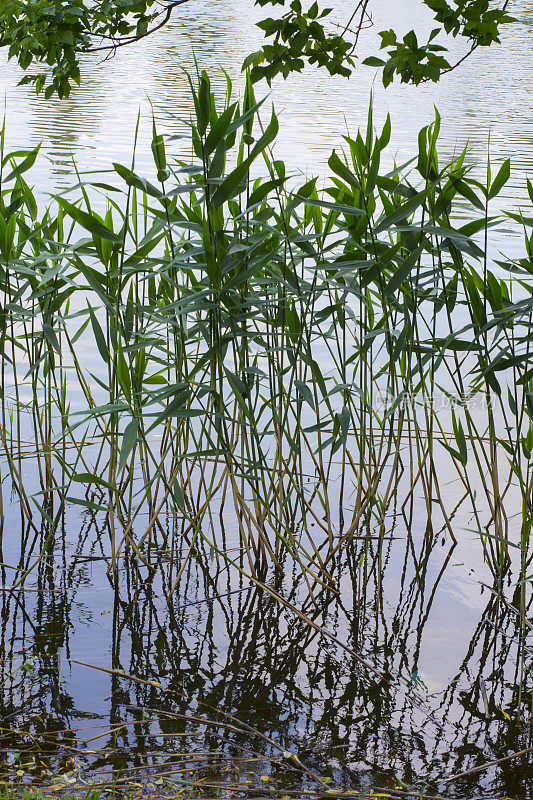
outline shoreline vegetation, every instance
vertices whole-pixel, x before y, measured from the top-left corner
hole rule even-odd
[[[524,257],[511,261],[491,255],[490,231],[502,221],[489,207],[511,174],[508,160],[483,184],[469,176],[466,149],[448,166],[437,163],[439,119],[420,131],[418,157],[383,174],[379,165],[390,138],[390,120],[379,135],[373,130],[371,109],[366,134],[346,138],[346,152],[330,156],[331,175],[320,194],[315,179],[290,189],[286,166],[270,154],[279,126],[274,112],[264,125],[249,82],[242,110],[229,93],[224,108],[218,111],[205,72],[192,92],[197,116],[191,123],[193,162],[168,165],[164,139],[154,130],[152,146],[159,183],[150,183],[125,165],[113,165],[124,186],[78,180],[78,200],[59,194],[42,217],[25,176],[39,153],[2,154],[2,324],[1,337],[3,470],[17,496],[25,524],[35,529],[35,514],[54,536],[67,503],[108,516],[113,570],[126,543],[143,565],[142,546],[154,533],[158,508],[169,503],[197,541],[217,497],[233,503],[240,518],[246,566],[253,578],[288,555],[315,581],[328,584],[327,567],[363,523],[373,520],[379,530],[392,501],[401,491],[404,514],[418,485],[424,493],[429,525],[435,513],[446,535],[454,541],[453,508],[447,507],[434,466],[437,457],[454,470],[463,492],[460,503],[470,502],[481,546],[496,578],[508,571],[514,548],[521,552],[520,575],[526,582],[531,511],[533,428],[533,357],[530,351],[532,248],[530,216],[507,213],[525,235]],[[29,494],[20,473],[20,459],[32,455],[38,461],[39,491]],[[523,506],[518,534],[510,532],[506,496]],[[137,542],[131,530],[141,507],[150,509],[150,524]],[[252,178],[251,168],[261,157],[268,172],[266,179]],[[84,343],[94,341],[98,355],[85,367]],[[91,206],[97,191],[108,208],[101,216]],[[355,487],[355,500],[344,503],[347,482]],[[332,475],[341,475],[340,489],[329,486]],[[217,552],[218,542],[204,539]]]
[[[194,553],[230,567],[295,618],[308,624],[350,655],[372,676],[393,686],[428,717],[433,715],[397,680],[363,658],[307,612],[285,599],[274,579],[296,567],[316,608],[324,595],[338,593],[335,569],[349,559],[355,538],[374,537],[382,547],[392,510],[403,519],[409,540],[415,515],[427,515],[426,540],[439,535],[452,544],[465,534],[454,521],[467,515],[494,583],[489,589],[518,616],[520,633],[513,701],[519,725],[532,675],[525,642],[531,627],[531,526],[533,519],[533,240],[531,215],[506,213],[525,238],[523,257],[511,260],[494,253],[490,234],[503,220],[491,208],[510,175],[510,162],[488,167],[484,183],[471,177],[466,149],[446,165],[438,159],[439,116],[419,133],[417,152],[407,164],[383,167],[391,134],[390,119],[376,132],[370,105],[367,129],[345,139],[345,151],[332,153],[324,188],[313,178],[302,185],[273,154],[279,120],[256,98],[249,78],[242,102],[233,99],[230,79],[224,104],[218,104],[205,71],[190,83],[195,114],[190,122],[191,161],[172,160],[154,122],[152,148],[157,179],[149,182],[130,165],[113,165],[116,181],[78,179],[71,192],[54,197],[41,213],[28,181],[39,150],[1,154],[0,226],[1,516],[13,501],[19,506],[22,528],[36,543],[31,562],[4,583],[6,593],[20,592],[63,535],[67,508],[103,521],[108,539],[108,577],[114,581],[126,556],[143,576],[152,574],[151,552],[162,546],[170,550],[167,596],[169,603]],[[229,518],[238,520],[239,548],[230,554],[224,529]],[[323,796],[314,791],[279,790],[279,796]],[[388,790],[391,797],[416,796],[407,789]],[[236,796],[247,789],[238,785],[221,789]],[[314,775],[293,756],[306,779]],[[365,569],[365,554],[352,569]]]

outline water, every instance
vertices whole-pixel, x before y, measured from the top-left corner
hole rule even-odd
[[[152,107],[162,131],[171,133],[182,127],[176,117],[189,117],[189,94],[183,68],[194,71],[193,53],[221,89],[225,86],[222,66],[235,81],[237,89],[243,85],[239,70],[245,56],[260,47],[262,33],[253,25],[259,14],[251,0],[196,0],[174,16],[174,21],[166,29],[130,48],[121,48],[113,58],[105,61],[96,55],[84,59],[82,87],[75,87],[68,101],[37,99],[29,87],[16,87],[21,74],[14,66],[2,64],[2,81],[6,95],[9,140],[18,147],[42,143],[43,158],[33,177],[44,192],[70,185],[73,156],[80,169],[108,169],[112,161],[130,162],[138,110],[144,123],[137,168],[149,167],[150,118]],[[281,129],[276,152],[294,168],[313,175],[322,171],[332,148],[340,143],[342,134],[365,124],[370,90],[373,85],[377,125],[389,111],[393,121],[393,148],[402,160],[415,154],[417,130],[432,120],[435,104],[443,117],[441,150],[445,158],[469,141],[473,162],[485,164],[490,133],[490,153],[495,164],[507,157],[513,158],[513,177],[502,195],[509,209],[528,202],[524,175],[531,175],[533,162],[531,110],[533,89],[531,83],[531,35],[533,24],[533,4],[528,0],[516,0],[512,7],[520,21],[505,28],[500,46],[479,50],[456,71],[440,82],[415,88],[397,84],[384,90],[372,69],[360,65],[351,79],[331,78],[325,72],[309,70],[287,82],[277,79],[270,94],[280,118]],[[378,51],[377,31],[392,27],[400,32],[413,27],[426,32],[432,27],[430,15],[414,0],[391,0],[374,4],[374,27],[363,34],[359,51],[361,59]],[[344,20],[343,3],[337,3],[336,19]],[[453,44],[452,52],[460,56],[465,52],[460,43]]]
[[[407,541],[403,521],[391,522],[380,560],[374,539],[354,541],[347,566],[336,574],[343,592],[338,601],[328,592],[319,593],[315,609],[296,573],[274,588],[358,654],[357,658],[317,632],[221,564],[212,563],[207,552],[195,554],[170,604],[164,600],[180,562],[179,552],[169,573],[170,550],[150,553],[155,575],[141,580],[129,559],[123,564],[118,588],[107,577],[108,533],[91,519],[71,511],[66,520],[64,544],[51,552],[26,582],[26,592],[1,595],[2,663],[6,688],[3,700],[2,748],[11,747],[22,753],[16,761],[8,757],[1,770],[11,780],[17,768],[28,778],[57,782],[121,773],[130,778],[143,766],[147,774],[169,771],[176,780],[184,766],[208,782],[260,782],[260,776],[271,778],[269,787],[314,786],[261,736],[270,739],[324,777],[345,788],[392,787],[398,783],[438,785],[441,779],[530,746],[529,696],[525,696],[522,722],[516,723],[516,694],[511,688],[516,676],[517,622],[476,579],[486,576],[480,563],[472,573],[472,537],[463,535],[460,547],[413,526],[414,541]],[[530,759],[523,757],[450,784],[450,797],[465,797],[484,788],[526,799],[533,779]],[[6,536],[3,558],[20,568],[30,562],[31,535],[22,557],[15,561],[15,544]],[[31,659],[38,677],[6,676],[25,659]],[[228,712],[258,731],[226,729]],[[484,679],[490,701],[490,719],[485,719],[480,687]],[[238,544],[237,531],[229,531],[227,545],[229,551]],[[369,561],[363,570],[354,566],[365,550]],[[387,680],[376,677],[358,658],[373,665]],[[156,686],[120,677],[121,670]],[[243,746],[254,755],[250,762],[241,762]],[[113,674],[93,669],[78,662],[114,670]],[[167,717],[169,712],[206,720]],[[199,768],[190,753],[203,753]],[[378,563],[384,591],[377,588]],[[13,572],[6,570],[3,578],[9,586]],[[6,531],[17,529],[13,516]]]
[[[335,573],[342,590],[338,599],[323,592],[316,610],[291,565],[275,589],[385,676],[381,680],[338,644],[315,631],[205,551],[195,552],[170,603],[166,599],[182,559],[168,519],[169,545],[149,554],[156,573],[141,579],[127,558],[116,587],[107,575],[108,533],[104,521],[70,507],[62,536],[26,581],[24,592],[1,592],[2,676],[0,760],[5,777],[64,782],[121,769],[129,778],[167,770],[175,778],[208,777],[210,782],[250,782],[262,788],[315,787],[282,753],[288,751],[335,786],[360,789],[429,782],[444,790],[442,780],[531,746],[531,646],[526,651],[523,711],[517,722],[520,629],[515,615],[480,584],[492,582],[476,536],[465,531],[471,521],[458,514],[455,522],[459,543],[455,548],[444,534],[426,535],[425,507],[420,503],[410,527],[398,508],[390,511],[382,556],[372,538],[354,541],[345,568]],[[141,108],[141,132],[136,171],[150,172],[150,108],[163,132],[179,133],[190,110],[184,67],[193,68],[192,51],[223,92],[222,65],[241,89],[240,63],[260,42],[251,2],[197,2],[185,7],[165,31],[104,63],[95,58],[85,60],[83,84],[68,101],[46,101],[17,86],[17,69],[3,67],[10,144],[16,148],[44,143],[33,177],[42,196],[73,183],[72,157],[82,171],[106,170],[113,161],[130,162],[135,121]],[[478,52],[438,86],[374,88],[377,125],[389,110],[393,120],[393,149],[401,161],[415,153],[417,130],[432,119],[434,102],[443,116],[442,154],[449,157],[469,140],[472,160],[482,172],[488,149],[495,164],[511,155],[513,174],[501,197],[506,209],[528,204],[524,183],[532,171],[531,74],[532,3],[516,3],[521,21],[505,30],[502,47]],[[365,124],[373,71],[362,66],[349,82],[312,71],[273,86],[272,96],[282,124],[276,152],[297,172],[321,174],[332,147],[340,145],[342,132]],[[467,798],[487,792],[529,799],[533,792],[532,758],[526,754],[448,784],[449,796]],[[20,516],[14,502],[5,523],[1,561],[21,571],[34,562],[43,543],[33,530],[26,531],[20,548]],[[429,24],[416,3],[404,1],[380,3],[375,13],[375,29]],[[235,519],[228,525],[226,546],[234,555],[238,533]],[[361,53],[375,52],[375,34],[370,31],[362,41]],[[255,731],[233,731],[227,713],[253,727]],[[29,658],[37,676],[13,671]],[[2,585],[11,586],[15,570],[3,566]],[[501,234],[502,249],[514,250],[514,238]],[[487,720],[482,695],[483,683],[490,701]],[[80,665],[77,660],[113,671],[107,672]],[[201,722],[167,715],[202,716]],[[152,684],[120,677],[121,671]],[[31,483],[32,461],[23,464]],[[513,601],[512,588],[501,589]]]

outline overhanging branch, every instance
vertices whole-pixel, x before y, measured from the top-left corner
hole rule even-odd
[[[109,37],[111,40],[109,44],[88,48],[84,51],[89,53],[100,52],[113,52],[120,47],[135,43],[151,35],[165,26],[170,20],[173,10],[179,6],[183,5],[190,0],[173,0],[165,9],[163,13],[163,18],[159,23],[142,34],[116,39]]]

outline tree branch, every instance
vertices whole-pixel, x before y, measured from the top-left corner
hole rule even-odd
[[[121,39],[114,40],[109,44],[96,47],[87,48],[84,52],[90,52],[90,53],[106,51],[107,52],[114,51],[119,48],[139,41],[154,33],[165,26],[169,21],[173,11],[177,7],[186,3],[190,0],[174,0],[166,8],[162,21],[142,34]]]
[[[468,52],[454,64],[448,68],[441,71],[440,74],[441,76],[449,73],[453,71],[472,55],[472,54],[479,46],[479,42],[474,42]],[[501,9],[501,13],[505,12],[511,0],[505,0]],[[420,82],[427,82],[431,79],[425,78]]]

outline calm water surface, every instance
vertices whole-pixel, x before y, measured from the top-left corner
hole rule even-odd
[[[1,593],[0,712],[3,716],[0,743],[2,770],[13,780],[18,770],[39,778],[34,736],[44,734],[48,746],[38,754],[43,768],[75,778],[94,770],[105,776],[120,768],[133,777],[156,764],[184,780],[195,768],[194,753],[202,754],[212,781],[270,779],[272,788],[308,785],[264,735],[343,788],[394,787],[400,780],[419,787],[427,780],[444,791],[443,779],[531,746],[531,646],[523,663],[517,657],[521,634],[517,621],[479,582],[491,582],[476,535],[464,532],[472,521],[457,515],[458,547],[436,533],[427,536],[424,506],[419,506],[408,535],[400,509],[390,511],[385,549],[379,558],[373,539],[356,540],[348,555],[350,563],[336,575],[342,590],[339,599],[323,596],[317,610],[291,570],[276,588],[386,675],[384,683],[336,645],[307,626],[204,552],[193,558],[170,604],[165,599],[180,562],[172,546],[150,554],[157,572],[144,581],[127,560],[116,588],[105,571],[110,542],[103,522],[70,508],[62,536],[26,582],[26,592]],[[193,69],[193,52],[223,93],[223,66],[241,89],[240,64],[261,42],[252,0],[192,0],[164,31],[105,62],[85,59],[83,84],[68,101],[44,101],[16,83],[20,77],[15,67],[2,63],[10,145],[18,148],[42,142],[42,154],[32,176],[42,195],[73,184],[73,158],[82,171],[107,170],[113,161],[129,163],[138,111],[142,120],[137,172],[150,172],[150,109],[164,133],[180,133],[191,109],[183,67]],[[275,151],[297,172],[322,175],[331,147],[340,145],[342,133],[364,125],[373,82],[377,125],[389,111],[393,120],[393,152],[403,161],[415,154],[417,129],[432,120],[434,103],[443,117],[441,152],[444,159],[469,142],[472,161],[482,170],[489,150],[494,163],[512,157],[513,175],[502,196],[507,209],[528,205],[525,176],[533,176],[532,58],[533,3],[520,0],[514,4],[520,20],[505,30],[502,46],[478,52],[438,86],[382,88],[369,68],[361,67],[349,81],[311,71],[274,85],[271,94],[282,124]],[[533,796],[533,759],[527,754],[454,781],[445,788],[450,797],[508,795],[525,800]],[[376,30],[431,25],[416,1],[376,2],[375,27],[362,39],[361,55],[376,52]],[[20,519],[15,505],[8,512],[0,560],[21,570],[33,562],[42,545],[30,530],[20,540]],[[231,713],[258,731],[232,732],[223,713]],[[170,716],[168,712],[217,719],[221,727]],[[34,663],[37,677],[11,672],[29,657]],[[237,526],[229,521],[226,548],[238,545]],[[161,682],[173,695],[153,684],[121,679],[120,669],[145,681]],[[522,668],[527,691],[519,698],[514,687]],[[513,251],[516,237],[501,234],[502,247]],[[4,586],[11,585],[14,571],[2,566]],[[114,670],[113,674],[79,665],[75,660]],[[482,695],[483,685],[490,701],[487,718]],[[33,481],[30,460],[25,463],[28,481]]]

